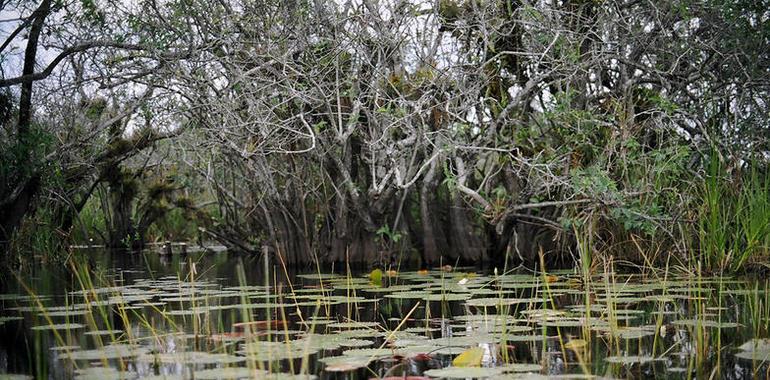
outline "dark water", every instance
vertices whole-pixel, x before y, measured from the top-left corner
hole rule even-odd
[[[624,275],[607,270],[585,277],[572,272],[484,271],[467,268],[421,272],[400,269],[373,282],[366,270],[348,270],[343,264],[335,268],[283,268],[279,260],[237,256],[225,252],[164,256],[154,252],[143,254],[110,254],[99,250],[74,253],[70,266],[43,265],[17,279],[6,273],[0,298],[0,373],[21,374],[43,379],[91,379],[370,378],[389,376],[423,376],[441,378],[583,378],[588,374],[610,378],[765,378],[770,350],[767,319],[770,314],[766,282],[691,274]],[[451,361],[463,353],[476,368],[462,368]]]

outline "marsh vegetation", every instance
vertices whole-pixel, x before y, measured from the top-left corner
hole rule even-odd
[[[610,262],[591,274],[561,270],[532,272],[524,269],[479,271],[475,268],[411,271],[392,269],[377,277],[348,267],[321,273],[318,268],[303,273],[260,259],[217,252],[167,257],[150,254],[129,257],[97,251],[74,253],[71,271],[44,270],[20,281],[17,288],[2,294],[2,354],[10,370],[34,373],[37,378],[112,379],[369,379],[490,378],[494,379],[587,378],[721,378],[738,379],[765,378],[770,368],[770,341],[768,337],[768,281],[739,279],[669,268],[634,274],[617,273]]]
[[[768,352],[766,277],[770,254],[770,3],[744,0],[652,1],[519,1],[457,0],[414,1],[112,0],[14,0],[0,2],[0,250],[3,352],[0,369],[41,378],[203,378],[364,377],[530,377],[563,375],[620,377],[747,378],[764,376]]]

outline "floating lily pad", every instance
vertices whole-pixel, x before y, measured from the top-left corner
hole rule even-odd
[[[12,321],[21,320],[24,318],[20,316],[3,316],[5,317],[0,317],[0,326],[1,326],[7,322]]]
[[[477,345],[481,343],[498,343],[502,339],[502,335],[492,334],[473,334],[475,335],[447,337],[432,339],[428,341],[430,344],[438,346],[468,346]]]
[[[371,328],[379,327],[379,323],[375,322],[360,322],[353,321],[349,322],[339,322],[326,325],[331,328],[344,329],[350,329]]]
[[[363,289],[364,292],[378,293],[397,292],[402,292],[409,291],[415,287],[412,285],[394,285],[387,287],[368,287]]]
[[[598,331],[603,332],[607,335],[611,335],[623,339],[628,339],[628,340],[641,338],[654,335],[656,331],[655,326],[645,327],[625,327],[616,329],[612,329],[608,327],[595,328],[594,330]]]
[[[314,273],[310,274],[301,274],[296,276],[296,277],[305,279],[314,280],[330,280],[335,279],[342,278],[341,276],[336,274],[317,273]]]
[[[429,294],[423,297],[424,300],[429,301],[437,302],[454,301],[464,301],[470,298],[471,295],[466,293],[437,293],[435,294]]]
[[[561,327],[565,328],[574,327],[596,327],[609,326],[608,322],[600,319],[594,318],[557,318],[549,320],[539,321],[538,320],[538,324],[547,327]]]
[[[137,374],[134,372],[123,372],[111,367],[90,367],[76,370],[74,380],[93,380],[114,379],[127,380],[136,378]]]
[[[244,367],[226,367],[222,368],[213,368],[194,371],[194,378],[197,380],[230,380],[246,378],[246,379],[261,378],[268,373],[267,371],[256,369],[252,369]]]
[[[345,372],[354,370],[368,366],[368,364],[373,360],[368,356],[358,356],[342,355],[344,356],[326,357],[318,360],[326,364],[324,370],[330,372]]]
[[[71,330],[80,329],[85,327],[85,325],[77,323],[64,323],[60,324],[55,324],[35,326],[29,329],[39,331],[56,330]]]
[[[461,353],[452,360],[452,365],[456,367],[476,367],[480,366],[482,360],[485,352],[484,348],[476,346],[478,347],[472,347],[467,349]]]
[[[733,328],[742,327],[742,325],[737,323],[729,322],[721,322],[710,320],[703,320],[688,319],[684,320],[679,320],[672,322],[674,325],[683,326],[694,327],[719,328],[729,329]]]
[[[659,360],[650,356],[610,356],[605,358],[605,361],[615,364],[631,365],[636,364],[644,364]]]
[[[342,347],[363,347],[372,345],[374,342],[369,340],[352,338],[348,339],[340,340],[337,344]]]
[[[182,375],[174,375],[168,374],[170,375],[154,375],[143,377],[142,376],[141,380],[187,380],[190,378]]]
[[[138,345],[117,344],[104,346],[103,348],[90,350],[76,351],[66,351],[59,354],[58,359],[80,360],[89,361],[123,358],[135,357],[145,353],[148,349],[137,346]]]
[[[354,329],[352,330],[348,330],[336,331],[333,333],[341,338],[371,338],[380,337],[384,335],[383,333],[377,330],[371,329]]]
[[[246,361],[245,357],[226,354],[217,354],[205,352],[189,351],[191,352],[163,353],[145,354],[138,357],[137,361],[156,363],[173,363],[196,364],[229,364],[240,363]]]
[[[441,369],[432,369],[424,372],[424,375],[434,378],[482,378],[489,377],[501,374],[505,371],[502,368],[462,367],[448,367]]]
[[[79,350],[81,346],[73,345],[67,345],[63,346],[58,346],[50,347],[50,350],[56,352],[66,351],[70,351]]]
[[[520,298],[477,298],[468,300],[465,304],[469,306],[480,307],[497,307],[508,306],[518,304],[522,304],[535,303],[542,302],[542,299],[526,298],[518,299]]]
[[[28,375],[22,374],[0,374],[0,380],[32,380],[33,378],[34,377]]]
[[[770,339],[751,339],[738,347],[739,350],[746,351],[770,351]]]
[[[458,355],[462,353],[466,350],[466,347],[450,346],[448,347],[444,347],[433,351],[433,353],[443,355]]]
[[[553,339],[557,339],[557,336],[544,336],[540,334],[536,334],[532,335],[516,335],[506,336],[504,341],[511,342],[539,342],[544,340]]]
[[[405,291],[403,292],[398,292],[384,295],[386,298],[403,299],[421,299],[425,298],[429,293],[425,291]]]
[[[89,313],[89,311],[84,309],[80,309],[78,310],[68,310],[52,311],[48,312],[48,311],[37,314],[42,317],[78,317],[83,316]]]
[[[588,342],[586,340],[582,339],[572,339],[564,344],[563,346],[566,350],[567,349],[575,351],[579,351],[584,349],[588,346]]]
[[[281,373],[273,373],[264,375],[259,378],[261,380],[316,380],[318,376],[312,375],[301,374]]]
[[[543,367],[539,364],[529,363],[509,363],[511,364],[506,364],[500,367],[505,373],[512,372],[537,372],[541,371]]]
[[[360,356],[375,357],[390,356],[394,354],[394,350],[387,348],[358,348],[344,351],[342,355],[349,356]]]
[[[123,333],[123,331],[121,330],[95,330],[91,331],[88,331],[83,334],[86,335],[93,336],[100,335],[119,335]]]

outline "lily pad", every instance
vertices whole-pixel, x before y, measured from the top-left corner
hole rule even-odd
[[[77,323],[65,323],[61,324],[55,324],[35,326],[29,329],[39,331],[56,330],[69,330],[80,329],[85,327],[85,325]]]
[[[93,336],[100,335],[119,335],[123,333],[123,331],[121,330],[95,330],[91,331],[88,331],[83,334],[86,335]]]
[[[672,324],[680,326],[696,327],[713,328],[728,329],[742,327],[742,325],[738,323],[730,322],[721,322],[709,320],[684,319],[686,320],[679,320],[672,322]]]
[[[0,380],[32,380],[33,378],[32,376],[21,374],[0,374]]]
[[[343,356],[327,357],[318,360],[326,364],[324,370],[330,372],[345,372],[354,370],[368,366],[368,364],[373,360],[367,356],[353,356],[345,355]]]
[[[742,351],[734,355],[741,359],[748,360],[756,362],[766,362],[770,361],[770,350],[755,350],[757,351],[751,350],[753,351]]]
[[[326,325],[331,328],[344,329],[352,329],[371,328],[379,327],[379,323],[375,322],[360,322],[353,321],[349,322],[339,322]]]
[[[164,363],[168,364],[173,363],[196,364],[229,364],[238,363],[246,361],[245,357],[226,354],[217,354],[205,352],[189,351],[191,352],[163,353],[145,354],[137,358],[137,361],[156,363]]]
[[[256,369],[252,369],[244,367],[226,367],[222,368],[214,368],[195,371],[194,376],[195,380],[223,380],[240,379],[244,378],[248,379],[257,378],[261,378],[268,373],[267,371]]]
[[[146,352],[148,348],[143,348],[136,345],[120,344],[114,344],[105,346],[99,349],[86,350],[80,351],[66,351],[59,354],[58,358],[62,359],[90,361],[136,357]]]
[[[746,351],[770,351],[770,339],[752,339],[738,347],[739,350]]]
[[[522,373],[523,372],[537,372],[541,371],[543,367],[539,364],[529,363],[509,363],[498,368],[502,368],[505,373],[512,372]]]
[[[112,367],[90,367],[76,370],[74,380],[92,380],[115,379],[126,380],[133,379],[138,375],[134,372],[124,372]]]
[[[424,375],[434,378],[462,378],[460,379],[469,378],[484,378],[502,374],[505,370],[502,368],[462,367],[448,367],[441,369],[432,369],[424,372]]]
[[[654,361],[659,360],[650,356],[610,356],[605,358],[605,361],[615,364],[631,365],[636,364],[646,364]]]

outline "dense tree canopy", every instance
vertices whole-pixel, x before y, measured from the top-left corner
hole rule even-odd
[[[731,183],[749,168],[764,170],[769,146],[770,3],[753,1],[452,1],[293,1],[217,0],[29,2],[3,2],[3,9],[20,17],[3,25],[3,78],[0,192],[1,240],[10,240],[26,220],[42,221],[66,238],[94,228],[107,245],[140,247],[159,224],[158,236],[169,238],[168,216],[175,212],[200,228],[181,237],[218,240],[234,248],[253,252],[267,244],[288,263],[341,260],[373,262],[414,250],[427,263],[513,259],[533,263],[540,249],[553,261],[563,260],[589,242],[596,251],[680,250],[703,239],[704,223],[713,208],[704,208],[701,199],[707,178],[718,176]],[[99,226],[80,220],[91,204],[101,213]],[[719,172],[710,171],[710,162],[719,162]]]

